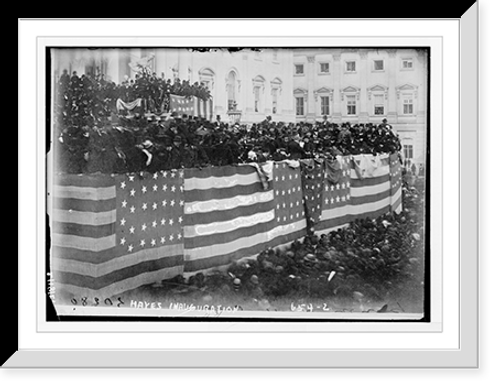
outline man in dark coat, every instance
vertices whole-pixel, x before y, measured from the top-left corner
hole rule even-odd
[[[292,138],[288,143],[287,148],[287,152],[290,156],[291,159],[300,159],[304,157],[304,152],[303,148],[299,145],[300,137],[297,133]]]
[[[70,87],[73,89],[78,89],[80,86],[80,79],[78,76],[76,71],[73,71],[70,80]]]
[[[62,74],[60,77],[59,84],[62,89],[62,90],[66,90],[70,83],[70,77],[66,69],[64,69]]]
[[[182,139],[180,135],[176,135],[173,140],[173,145],[167,148],[169,153],[168,162],[168,169],[177,169],[181,168],[183,160],[183,143]]]

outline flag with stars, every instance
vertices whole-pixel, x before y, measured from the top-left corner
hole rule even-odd
[[[316,227],[316,233],[323,233],[342,226],[348,223],[353,219],[351,213],[351,196],[350,192],[351,180],[351,156],[340,156],[333,162],[325,162],[325,179],[322,198],[322,207],[320,219]]]
[[[194,115],[195,104],[193,98],[189,97],[180,96],[170,94],[170,112],[176,112],[181,115],[185,114],[189,116],[190,115]]]
[[[302,189],[304,197],[305,212],[308,228],[312,232],[314,232],[314,225],[320,221],[322,209],[323,186],[324,182],[324,167],[323,160],[319,161],[312,159],[300,160],[302,179]]]
[[[306,217],[304,206],[304,198],[302,188],[302,183],[301,170],[299,165],[290,164],[286,161],[274,162],[273,181],[274,198],[276,221],[275,226],[269,233],[269,247],[273,247],[287,244],[306,235],[307,231]]]
[[[52,266],[56,289],[63,289],[79,299],[83,297],[105,299],[140,286],[170,278],[183,273],[183,171],[164,171],[155,173],[112,175],[65,175],[59,178],[54,190]]]
[[[399,214],[402,210],[402,175],[401,164],[397,153],[394,153],[389,156],[390,168],[391,197],[391,210]]]

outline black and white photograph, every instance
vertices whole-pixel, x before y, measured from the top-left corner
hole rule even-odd
[[[468,10],[449,7],[446,18],[419,18],[423,5],[406,18],[328,19],[125,19],[117,18],[19,19],[19,103],[18,264],[17,312],[5,308],[4,322],[13,328],[4,342],[12,346],[2,368],[113,369],[128,386],[149,385],[129,369],[143,369],[148,380],[178,371],[184,388],[189,370],[218,369],[230,387],[256,387],[241,374],[278,370],[297,386],[311,386],[321,372],[336,370],[328,385],[363,383],[363,388],[396,385],[395,370],[406,387],[422,387],[421,369],[479,368],[479,275],[479,183],[492,180],[493,163],[479,180],[479,118],[479,7],[476,1]],[[87,385],[70,371],[59,382]],[[482,294],[489,316],[495,294]],[[301,369],[310,369],[310,377],[298,382]],[[495,272],[483,261],[483,272],[494,278]],[[351,368],[371,370],[372,376],[359,375]],[[420,369],[416,378],[406,377],[410,368]],[[289,386],[280,379],[263,386]],[[5,273],[9,283],[17,275]],[[164,376],[161,383],[175,384]]]
[[[176,319],[285,321],[304,318],[325,321],[429,321],[430,305],[429,273],[430,75],[431,48],[425,46],[379,46],[283,47],[251,47],[53,46],[46,49],[47,174],[47,297],[59,321],[77,316],[88,320],[134,318]]]

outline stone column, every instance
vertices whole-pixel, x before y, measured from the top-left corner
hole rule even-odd
[[[428,71],[429,73],[428,64],[427,53],[423,51],[417,51],[417,67],[416,71],[418,72],[419,78],[418,88],[416,100],[417,123],[419,123],[416,136],[415,155],[417,162],[425,164],[427,139],[427,110],[428,106],[427,102],[428,96],[427,86]]]
[[[314,87],[316,75],[315,56],[311,55],[312,56],[307,56],[308,66],[307,74],[308,92],[308,101],[306,119],[307,122],[314,122],[316,118],[316,112],[315,108],[316,100],[314,97]]]
[[[242,72],[243,76],[243,80],[241,82],[241,86],[240,101],[236,103],[238,103],[237,109],[242,112],[242,122],[249,122],[248,114],[252,112],[248,110],[249,104],[254,99],[251,99],[252,89],[252,81],[249,75],[248,53],[243,53],[242,56],[243,64],[243,68]]]
[[[368,74],[370,71],[370,66],[367,60],[368,51],[364,49],[359,49],[360,61],[360,70],[359,68],[360,76],[360,86],[358,106],[359,112],[358,118],[360,123],[367,123],[369,114],[368,115],[369,106],[368,108],[367,89],[367,82]]]
[[[189,80],[189,74],[190,62],[188,56],[189,54],[186,49],[180,48],[178,54],[178,65],[179,77],[181,81],[181,82],[185,80]]]
[[[333,83],[333,89],[332,93],[333,105],[332,118],[335,123],[340,123],[342,119],[341,98],[341,76],[343,71],[340,59],[341,59],[341,54],[340,50],[335,50],[332,55],[333,59],[332,73]]]
[[[154,70],[159,78],[160,77],[162,76],[162,72],[165,76],[165,79],[168,79],[167,75],[168,67],[167,58],[167,54],[166,49],[157,49],[155,52],[155,68]]]
[[[131,49],[130,54],[129,64],[126,65],[130,65],[130,63],[134,64],[135,62],[141,58],[142,53],[141,49],[137,49],[133,48],[135,49]],[[130,69],[130,77],[135,80],[137,72],[132,69]]]
[[[388,52],[389,57],[387,69],[388,69],[388,100],[387,119],[390,124],[393,124],[397,122],[398,110],[398,103],[396,87],[397,85],[397,68],[398,66],[396,56],[397,49],[389,49]]]
[[[263,84],[261,88],[262,97],[261,95],[262,103],[262,108],[261,113],[262,113],[266,116],[271,115],[272,112],[269,105],[270,100],[268,97],[268,93],[270,97],[270,80],[266,79]]]
[[[107,80],[112,81],[118,84],[124,80],[120,80],[120,57],[119,55],[120,51],[115,49],[103,49],[103,55],[107,60],[107,67],[105,76]]]
[[[418,89],[416,99],[416,107],[417,119],[418,123],[425,123],[427,107],[427,80],[428,74],[426,53],[421,51],[417,51],[416,71],[419,76]]]

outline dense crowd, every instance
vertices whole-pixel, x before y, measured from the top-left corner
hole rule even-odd
[[[164,73],[160,76],[145,69],[136,73],[134,78],[127,77],[119,84],[107,80],[103,74],[92,75],[91,73],[79,75],[74,70],[71,75],[64,69],[57,85],[57,112],[62,126],[73,125],[94,125],[101,126],[105,125],[111,115],[116,114],[116,100],[121,99],[127,102],[142,99],[145,103],[138,111],[141,115],[145,112],[161,113],[169,110],[169,98],[170,94],[182,96],[194,96],[206,100],[211,98],[210,91],[203,85],[197,82],[192,84],[187,81],[176,78],[173,82],[169,79],[165,79]]]
[[[173,84],[161,77],[147,71],[138,73],[135,80],[125,80],[120,86],[108,81],[102,76],[93,77],[62,74],[58,85],[55,116],[58,133],[56,145],[59,170],[70,173],[117,173],[228,165],[251,162],[278,161],[288,159],[319,158],[332,158],[338,155],[374,154],[401,150],[400,140],[385,119],[379,124],[332,123],[325,119],[321,122],[311,123],[292,123],[274,122],[270,116],[260,123],[244,125],[223,123],[218,115],[214,122],[198,117],[181,116],[174,112],[167,115],[157,115],[169,112],[168,103],[170,94],[208,98],[208,91],[202,86],[177,79]],[[129,102],[137,98],[147,102],[134,111],[120,112],[116,107],[117,98]]]
[[[73,173],[96,172],[111,173],[166,170],[171,169],[229,165],[252,162],[277,161],[288,159],[319,158],[329,159],[339,155],[391,153],[401,149],[399,138],[394,134],[386,123],[352,125],[348,123],[338,124],[328,122],[289,124],[277,123],[267,120],[259,124],[245,125],[230,125],[219,121],[211,122],[201,118],[190,119],[186,116],[181,117],[174,114],[173,118],[158,120],[154,118],[138,115],[131,118],[121,117],[117,125],[110,124],[101,128],[86,126],[82,127],[70,126],[59,136],[60,158],[59,169]]]

